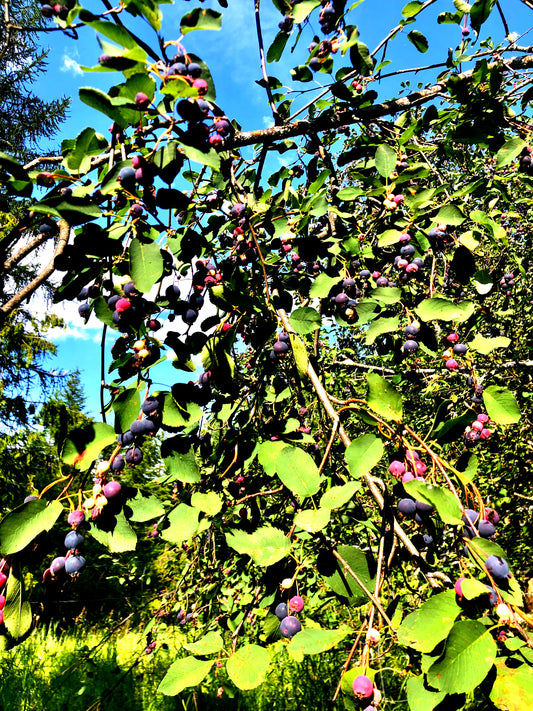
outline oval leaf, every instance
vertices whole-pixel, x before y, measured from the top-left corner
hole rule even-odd
[[[318,490],[320,486],[320,477],[317,466],[311,456],[303,450],[289,445],[283,448],[279,454],[276,461],[276,471],[283,484],[295,494],[303,498],[314,495]]]
[[[383,455],[384,449],[381,439],[372,434],[365,434],[352,441],[346,450],[345,454],[348,466],[351,476],[357,479],[370,472],[373,467],[379,462]]]
[[[267,674],[270,663],[270,656],[267,650],[255,644],[248,644],[240,648],[227,660],[226,667],[228,675],[235,685],[240,689],[246,690],[255,688],[263,682]]]
[[[515,424],[520,421],[521,415],[518,405],[512,392],[506,388],[501,386],[490,386],[483,391],[483,399],[487,412],[491,419],[498,424],[502,425]]]
[[[158,692],[166,695],[173,696],[178,694],[186,688],[197,686],[206,677],[215,661],[201,661],[193,657],[187,657],[185,658],[176,660],[170,667],[158,687]]]
[[[386,419],[400,422],[402,419],[403,412],[401,395],[382,377],[375,373],[371,372],[367,374],[367,379],[369,390],[367,401],[368,405],[372,410]]]
[[[497,649],[495,641],[486,626],[475,620],[465,620],[456,622],[447,639],[444,657],[431,666],[427,675],[429,684],[439,690],[451,694],[467,693],[474,690],[485,678],[495,661]]]

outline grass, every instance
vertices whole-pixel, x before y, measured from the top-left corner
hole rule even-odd
[[[144,642],[142,635],[126,631],[94,649],[106,634],[103,629],[101,634],[75,631],[56,636],[37,631],[21,645],[5,653],[0,670],[0,696],[9,707],[21,711],[129,711],[268,711],[332,710],[331,697],[339,675],[339,663],[332,654],[305,657],[302,663],[297,663],[286,654],[274,654],[266,682],[256,689],[244,692],[238,690],[228,679],[223,668],[209,675],[201,688],[187,689],[176,697],[166,697],[156,692],[158,685],[176,655],[175,650],[160,649],[152,655],[143,654]]]

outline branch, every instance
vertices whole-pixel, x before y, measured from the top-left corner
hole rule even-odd
[[[256,27],[260,57],[260,61],[263,79],[265,83],[265,88],[268,98],[269,103],[273,116],[275,124],[278,125],[283,124],[283,120],[278,111],[274,101],[272,93],[270,88],[268,75],[266,67],[266,61],[263,42],[260,20],[260,15],[259,11],[260,7],[260,0],[255,0],[254,7]]]
[[[442,82],[400,98],[378,104],[365,108],[340,110],[323,114],[312,120],[303,120],[292,123],[260,130],[236,133],[233,137],[228,137],[223,146],[223,150],[261,143],[270,143],[288,138],[342,127],[358,122],[366,124],[384,116],[397,114],[427,103],[446,90],[449,79],[442,80]],[[533,68],[533,53],[523,57],[514,57],[502,63],[505,70]],[[460,73],[453,73],[454,81],[471,79],[474,69]],[[500,60],[489,65],[489,67],[499,66]]]
[[[29,283],[0,308],[0,321],[10,314],[19,307],[23,300],[30,297],[46,280],[53,272],[55,268],[54,263],[55,258],[62,253],[68,242],[70,231],[70,226],[63,220],[59,220],[59,239],[53,256],[50,262],[42,271],[42,272]]]
[[[4,262],[2,273],[7,273],[27,255],[46,241],[51,238],[52,235],[42,233],[37,235],[21,248],[11,257]]]
[[[335,423],[338,418],[338,414],[333,406],[325,389],[312,365],[308,363],[307,370],[307,374],[320,401],[329,418]],[[413,544],[396,519],[394,517],[394,532],[411,555],[416,558],[420,557],[419,551]],[[380,509],[384,510],[385,504],[384,499],[382,494],[371,475],[367,472],[364,477],[367,486]],[[278,308],[277,312],[287,333],[295,333],[291,325],[286,311]],[[339,437],[341,441],[346,448],[351,444],[351,440],[342,425],[339,425],[338,430]]]

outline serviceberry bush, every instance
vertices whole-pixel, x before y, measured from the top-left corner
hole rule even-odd
[[[25,215],[10,237],[36,233],[55,241],[56,302],[78,299],[80,324],[95,317],[116,340],[104,357],[101,420],[70,432],[62,452],[65,475],[7,514],[0,525],[0,630],[5,648],[23,640],[34,624],[23,581],[29,551],[55,526],[63,528],[67,552],[42,563],[44,582],[58,593],[91,575],[91,556],[82,555],[87,538],[115,554],[135,551],[140,535],[182,563],[174,581],[167,579],[146,631],[146,654],[174,635],[186,644],[158,686],[160,694],[175,695],[217,674],[221,667],[242,691],[267,682],[273,650],[283,649],[296,659],[334,649],[342,660],[337,679],[323,679],[337,708],[390,708],[399,701],[408,709],[468,708],[532,711],[533,621],[523,591],[528,567],[512,529],[511,482],[494,491],[493,481],[521,480],[530,415],[529,402],[532,291],[530,282],[531,116],[533,52],[508,33],[508,2],[449,2],[439,15],[434,0],[407,3],[383,30],[383,41],[372,51],[356,27],[357,12],[343,3],[274,0],[281,17],[276,37],[263,36],[257,2],[258,72],[273,126],[244,131],[216,101],[216,73],[187,49],[189,31],[221,29],[224,13],[199,6],[181,17],[181,37],[169,36],[158,2],[131,2],[98,15],[77,4],[43,7],[43,15],[73,37],[91,28],[98,33],[105,53],[91,62],[117,81],[108,91],[81,88],[80,100],[112,121],[109,142],[89,126],[61,145],[61,154],[23,165],[0,153],[1,187],[11,201],[25,201]],[[145,451],[159,441],[164,494],[147,486]],[[431,47],[436,58],[425,66],[402,64],[403,53],[388,53],[401,40],[423,55]],[[157,366],[170,357],[181,376],[162,386]],[[6,297],[0,311],[6,318],[29,293]],[[282,80],[272,75],[281,58],[297,64]],[[142,15],[153,35],[136,35],[131,18]],[[418,29],[421,17],[433,31],[429,38]],[[456,45],[442,52],[444,36]]]

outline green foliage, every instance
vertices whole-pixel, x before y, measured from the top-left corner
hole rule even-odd
[[[380,96],[372,88],[385,66],[392,76],[418,70],[385,59],[389,43],[433,4],[408,2],[399,25],[373,53],[363,41],[337,5],[273,3],[287,15],[266,54],[266,62],[282,62],[290,46],[297,62],[289,99],[282,81],[263,73],[275,128],[242,133],[214,103],[214,78],[199,58],[184,55],[190,78],[171,65],[164,30],[160,5],[126,2],[119,24],[107,13],[97,17],[76,6],[77,19],[105,37],[103,71],[123,74],[107,92],[85,86],[81,100],[115,122],[110,150],[90,127],[62,145],[63,174],[45,180],[4,155],[0,180],[15,202],[29,199],[34,183],[43,188],[34,210],[54,222],[59,216],[77,228],[56,265],[65,269],[55,300],[72,299],[86,286],[88,307],[116,339],[102,397],[113,423],[87,422],[52,402],[41,417],[61,451],[64,473],[37,490],[46,496],[10,512],[0,525],[0,549],[9,564],[8,588],[17,589],[19,565],[27,565],[30,584],[37,567],[28,547],[52,546],[54,514],[64,507],[84,509],[89,563],[77,578],[48,575],[51,596],[64,584],[88,585],[99,577],[121,594],[154,593],[146,608],[138,605],[150,654],[156,638],[177,647],[158,688],[164,696],[192,694],[221,677],[233,693],[265,688],[280,648],[297,661],[332,652],[346,661],[344,677],[328,679],[338,708],[356,708],[350,684],[364,672],[382,692],[382,705],[427,710],[450,704],[464,708],[509,707],[501,689],[506,680],[527,700],[532,661],[522,585],[527,582],[530,548],[513,535],[517,493],[529,500],[527,434],[531,425],[529,382],[531,327],[530,243],[531,161],[526,89],[531,56],[515,45],[497,45],[487,35],[472,43],[465,23],[457,46],[441,57],[427,87],[402,86],[402,99]],[[496,4],[478,0],[439,17],[431,38],[412,28],[404,34],[419,52],[440,52],[441,25],[459,25],[466,13],[480,37]],[[180,32],[224,28],[223,13],[199,7],[182,17]],[[28,605],[14,612],[12,592],[5,626],[13,644],[29,632]],[[310,57],[300,51],[308,17],[316,17],[333,42],[312,47]],[[280,602],[303,622],[291,641],[281,639]],[[128,15],[143,17],[161,36],[151,44],[128,28]],[[160,385],[159,364],[171,354],[185,377]],[[335,71],[335,79],[314,103],[303,92],[315,90],[309,79]],[[486,557],[509,558],[509,575],[488,574]],[[267,176],[273,151],[283,154],[283,165]],[[121,481],[121,495],[101,493],[114,478]],[[64,177],[74,189],[58,197],[57,188]],[[353,123],[358,127],[341,139],[340,129]],[[153,322],[165,321],[164,337]],[[205,370],[185,383],[197,366]]]

